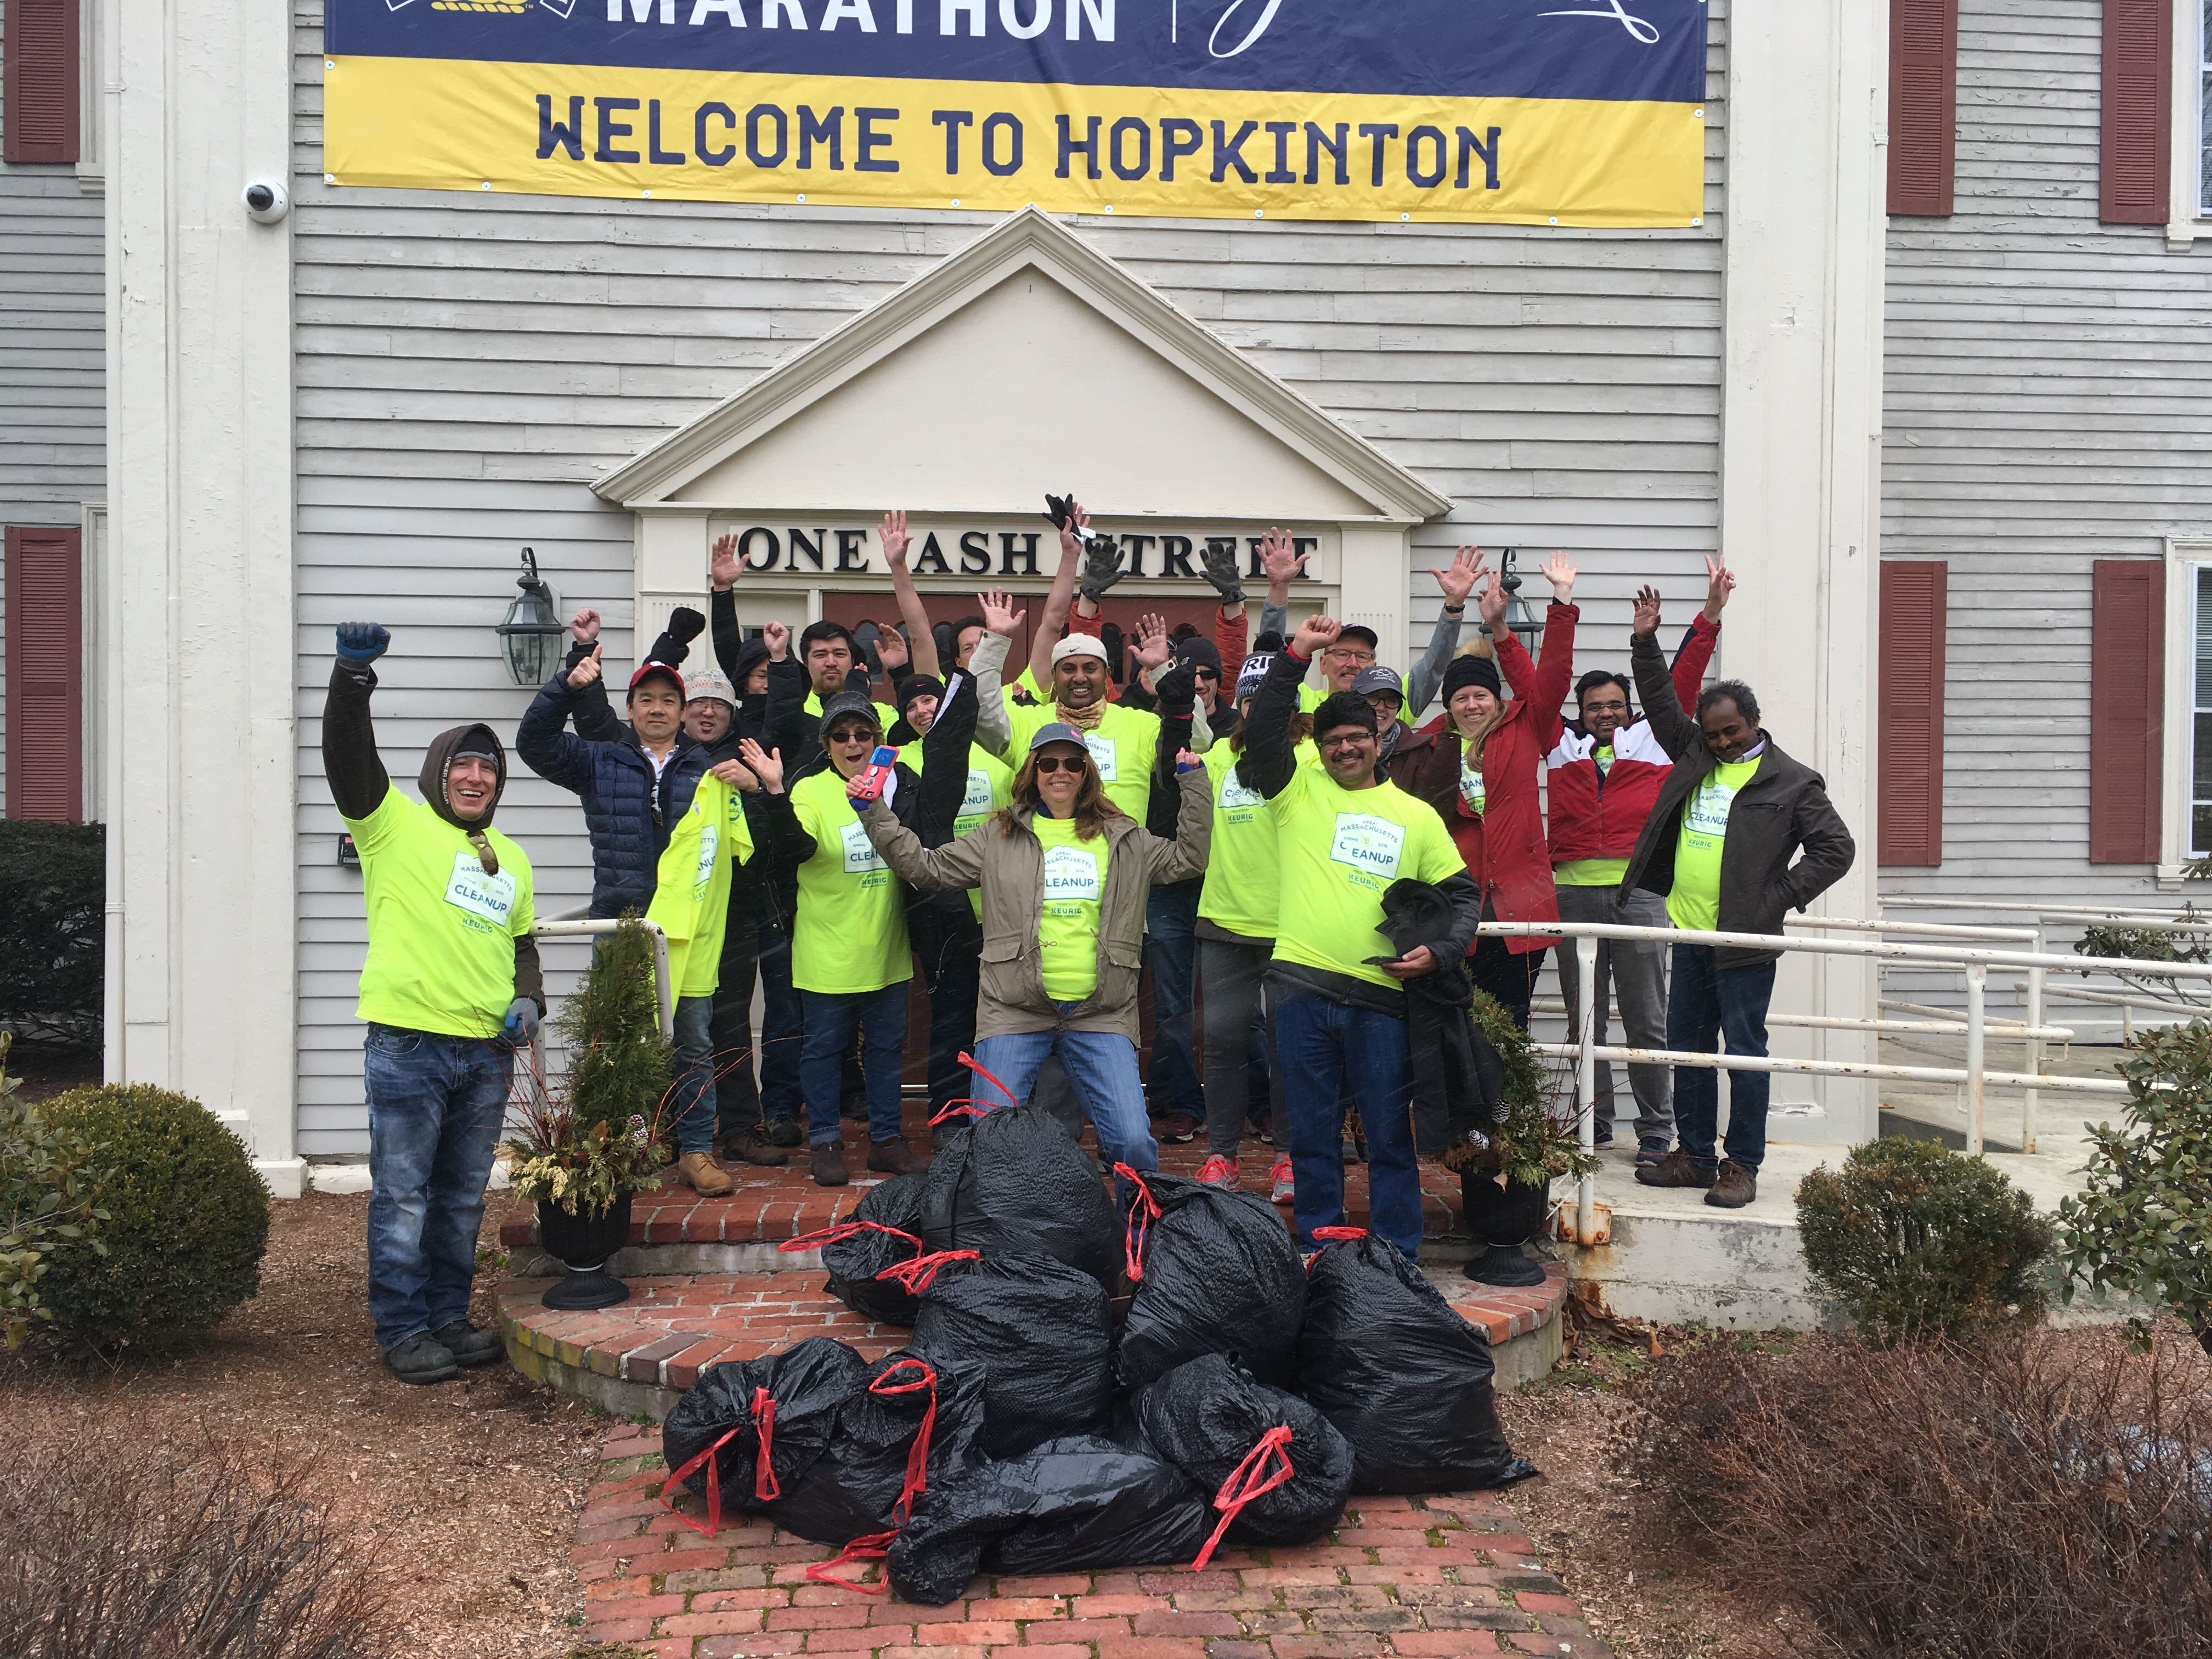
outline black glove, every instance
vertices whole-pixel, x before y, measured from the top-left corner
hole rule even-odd
[[[1126,573],[1121,567],[1121,550],[1117,538],[1103,534],[1090,538],[1085,543],[1085,561],[1079,586],[1085,598],[1096,604],[1108,589],[1120,580]]]
[[[1195,696],[1195,678],[1190,667],[1176,661],[1154,676],[1152,683],[1153,690],[1158,702],[1158,713],[1164,718],[1187,716],[1193,713]]]
[[[677,646],[688,647],[690,642],[703,632],[707,626],[707,619],[700,611],[686,607],[678,607],[671,612],[665,635]]]
[[[1069,523],[1073,501],[1072,494],[1066,497],[1054,496],[1048,493],[1045,497],[1048,506],[1044,517],[1057,529],[1065,529]]]
[[[337,655],[350,667],[365,667],[384,653],[390,643],[391,635],[386,628],[375,623],[343,623],[337,626]]]
[[[1235,544],[1221,545],[1210,540],[1202,559],[1204,575],[1220,594],[1224,605],[1243,604],[1246,596],[1240,584]]]

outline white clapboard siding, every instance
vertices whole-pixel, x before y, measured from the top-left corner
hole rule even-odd
[[[2169,253],[2162,228],[2098,223],[2101,7],[2098,0],[1961,0],[1955,210],[1950,219],[1893,218],[1887,236],[1882,538],[1885,556],[1949,561],[1942,865],[1881,872],[1884,893],[2026,902],[2129,902],[2174,909],[2180,900],[2155,893],[2151,868],[2088,863],[2091,565],[2097,558],[2163,556],[2165,537],[2212,534],[2212,242]],[[1899,993],[1951,1005],[1962,999],[1956,976],[1893,975]]]
[[[388,765],[408,787],[427,738],[456,720],[483,717],[510,734],[529,695],[507,684],[489,630],[510,598],[517,549],[532,544],[566,607],[594,603],[610,615],[609,659],[629,661],[631,523],[591,495],[587,483],[982,234],[984,216],[331,188],[322,183],[320,6],[297,10],[295,209],[301,713],[300,1147],[308,1156],[359,1154],[367,1144],[352,994],[363,950],[358,875],[335,866],[337,821],[320,775],[319,714],[333,623],[360,613],[395,625],[377,708]],[[1529,546],[1529,598],[1541,607],[1540,554],[1559,545],[1583,561],[1587,655],[1625,663],[1629,592],[1655,576],[1682,603],[1703,591],[1702,557],[1717,545],[1723,8],[1714,5],[1705,226],[1674,233],[1584,233],[1510,227],[1386,226],[1085,219],[1078,231],[1241,350],[1456,499],[1457,511],[1417,538],[1414,635],[1425,645],[1437,597],[1426,572],[1461,541]],[[525,775],[512,786],[499,822],[525,842],[539,875],[541,911],[580,904],[589,890],[589,856],[573,799]]]
[[[104,495],[104,234],[101,200],[81,191],[73,165],[13,166],[0,162],[0,526],[78,525],[83,503]],[[4,632],[0,632],[0,813],[5,811]],[[4,38],[5,9],[0,6],[0,38]]]

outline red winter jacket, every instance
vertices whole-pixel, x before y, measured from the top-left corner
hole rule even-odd
[[[1434,743],[1395,758],[1389,781],[1437,808],[1468,861],[1470,874],[1481,889],[1489,920],[1521,922],[1556,922],[1560,919],[1538,798],[1543,757],[1561,738],[1563,704],[1571,687],[1577,607],[1552,604],[1547,609],[1540,661],[1533,661],[1517,639],[1502,630],[1493,644],[1502,677],[1513,693],[1504,719],[1484,744],[1485,811],[1479,818],[1468,811],[1458,788],[1464,745],[1447,712],[1420,728]],[[1513,954],[1525,954],[1558,942],[1551,937],[1521,936],[1505,941]]]
[[[1595,761],[1595,739],[1577,723],[1567,724],[1547,755],[1550,854],[1553,862],[1630,857],[1674,762],[1647,721],[1641,717],[1617,730],[1613,739],[1613,762],[1601,777]],[[1721,627],[1699,613],[1677,654],[1671,677],[1682,707],[1693,708]]]

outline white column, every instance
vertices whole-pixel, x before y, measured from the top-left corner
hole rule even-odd
[[[279,0],[110,0],[105,37],[115,64],[106,131],[109,567],[102,626],[110,665],[108,781],[112,988],[121,1028],[108,1061],[113,1077],[182,1090],[234,1123],[279,1195],[297,1194],[302,1170],[295,1151],[295,757],[290,224],[249,221],[239,197],[254,179],[289,184],[291,13]]]
[[[1382,643],[1377,659],[1386,664],[1416,661],[1426,641],[1417,649],[1410,639],[1410,526],[1392,524],[1347,523],[1340,526],[1340,597],[1336,620],[1372,628]]]
[[[1726,617],[1720,672],[1753,686],[1768,729],[1784,750],[1819,769],[1860,848],[1855,868],[1814,907],[1848,917],[1875,915],[1875,720],[1886,85],[1885,9],[1853,0],[1804,0],[1790,6],[1735,8],[1730,16],[1724,312],[1726,325],[1721,514],[1723,552],[1743,583]],[[1776,1079],[1774,1138],[1861,1140],[1875,1133],[1876,1092],[1867,1084],[1828,1079],[1814,1088]],[[1873,967],[1839,958],[1784,960],[1775,1009],[1871,1018],[1876,997]],[[1778,1032],[1774,1051],[1850,1059],[1870,1053],[1865,1034]],[[1794,1122],[1780,1108],[1810,1100],[1823,1112]]]

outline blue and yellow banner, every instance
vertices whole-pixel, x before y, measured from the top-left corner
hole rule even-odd
[[[1590,227],[1684,227],[1702,213],[1705,9],[1699,0],[329,0],[325,33],[325,167],[335,185],[825,204],[1347,221],[1496,222]]]

